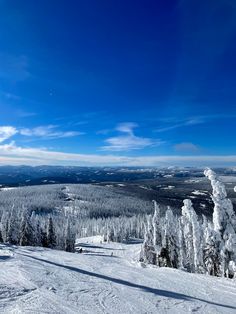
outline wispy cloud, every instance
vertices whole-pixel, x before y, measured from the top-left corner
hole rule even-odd
[[[231,119],[236,117],[235,115],[231,114],[232,115],[222,114],[213,114],[211,115],[194,116],[180,119],[178,118],[172,117],[160,119],[159,120],[162,126],[161,126],[153,131],[156,132],[165,132],[184,127],[189,127],[210,122],[211,121],[219,119]]]
[[[44,126],[41,126],[33,128],[23,128],[19,130],[19,133],[24,136],[33,137],[40,137],[45,139],[49,139],[64,138],[72,137],[84,134],[84,133],[76,131],[61,131],[57,130],[57,126],[53,125],[48,125]]]
[[[135,128],[139,127],[138,126],[138,124],[136,123],[131,122],[127,122],[125,123],[121,123],[117,125],[116,130],[122,132],[127,133],[131,135],[133,134],[134,127]]]
[[[32,138],[53,139],[62,138],[66,138],[78,136],[84,134],[83,132],[73,131],[64,131],[58,130],[58,127],[54,125],[48,125],[44,126],[40,126],[33,128],[17,128],[13,126],[0,126],[0,143],[1,143],[11,138],[16,134]]]
[[[17,100],[17,101],[21,99],[21,97],[15,94],[8,92],[4,91],[0,91],[0,95],[6,99],[9,100]]]
[[[73,154],[34,148],[26,148],[17,146],[13,143],[10,144],[0,145],[0,164],[4,165],[9,164],[19,164],[38,165],[42,164],[49,165],[63,165],[105,166],[109,165],[114,166],[153,166],[160,167],[172,165],[179,166],[222,166],[231,165],[236,163],[236,155],[224,156],[182,156],[178,155],[172,156],[144,156],[134,157],[109,155],[89,154]]]
[[[182,120],[178,121],[178,123],[173,123],[173,121],[165,124],[167,125],[162,127],[161,127],[155,130],[155,132],[164,132],[172,130],[183,127],[196,125],[204,123],[207,120],[200,117],[192,117],[194,118],[189,118]]]
[[[176,151],[187,152],[195,152],[199,151],[200,148],[196,145],[190,142],[184,142],[182,143],[181,143],[174,145],[174,147]]]
[[[21,118],[25,118],[32,117],[37,115],[37,113],[33,112],[26,111],[22,110],[17,110],[16,113],[17,116]]]
[[[17,129],[11,126],[1,126],[0,129],[0,143],[1,143],[15,135],[17,133],[18,133]]]
[[[106,139],[106,143],[109,144],[102,147],[102,150],[111,151],[127,151],[139,149],[142,149],[148,146],[152,146],[155,145],[160,144],[148,138],[140,137],[138,137],[134,135],[130,135],[126,136],[121,136],[113,137]]]
[[[136,136],[134,133],[134,128],[138,127],[139,126],[135,123],[130,122],[126,123],[122,123],[118,125],[117,124],[116,131],[117,131],[121,133],[124,133],[124,135],[120,135],[108,138],[104,141],[108,144],[104,146],[100,149],[107,151],[128,151],[133,150],[142,149],[146,147],[155,146],[162,144],[163,142],[159,140],[154,140],[150,138]]]

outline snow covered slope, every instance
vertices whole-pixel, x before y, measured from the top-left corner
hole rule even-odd
[[[84,254],[69,253],[47,249],[28,247],[0,246],[0,313],[97,313],[128,313],[205,313],[236,313],[236,280],[211,277],[203,275],[191,274],[172,269],[151,267],[143,267],[136,261],[141,245],[137,243],[127,245],[115,243],[104,244],[99,237],[80,239],[78,245],[84,249]]]

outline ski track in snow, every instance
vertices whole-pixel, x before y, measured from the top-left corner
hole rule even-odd
[[[101,314],[120,313],[124,314],[135,313],[147,314],[152,313],[212,313],[236,313],[236,281],[228,279],[188,273],[178,270],[152,266],[142,267],[137,261],[140,249],[140,244],[101,243],[101,237],[81,238],[77,244],[89,253],[79,254],[40,248],[8,246],[0,245],[0,313],[58,313],[62,314],[79,313],[90,313]]]

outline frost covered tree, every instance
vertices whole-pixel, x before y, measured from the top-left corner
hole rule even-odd
[[[47,230],[47,247],[51,248],[55,248],[57,244],[56,241],[56,239],[54,227],[52,217],[49,217],[48,221]]]
[[[217,232],[213,229],[213,226],[211,222],[209,222],[204,230],[204,239],[203,254],[203,258],[206,271],[209,275],[216,276],[220,276],[221,272],[220,267],[221,258],[219,250],[219,236]]]
[[[107,219],[106,224],[106,226],[104,230],[103,240],[106,242],[114,241],[114,227],[111,221],[111,219]]]
[[[176,217],[173,214],[172,209],[168,208],[165,215],[164,225],[163,227],[164,232],[162,240],[162,246],[158,255],[158,265],[167,267],[178,268],[179,262],[179,250],[177,233],[177,229],[178,225]]]
[[[65,242],[64,246],[65,244],[64,250],[68,252],[74,252],[75,248],[75,234],[72,229],[71,227],[71,223],[69,219],[67,219],[66,227],[65,232]]]
[[[19,245],[24,246],[30,246],[35,245],[34,240],[34,230],[31,224],[30,218],[30,214],[28,210],[25,210],[25,211],[22,216],[20,228],[19,241]]]
[[[45,225],[44,228],[40,227],[41,241],[42,248],[43,247],[48,247],[48,244],[47,231],[46,232],[47,228]]]
[[[178,240],[179,252],[179,267],[180,269],[184,269],[185,262],[186,256],[186,250],[184,238],[183,231],[183,227],[181,218],[178,218],[178,228],[177,226],[178,231],[176,232],[178,232],[177,236]]]
[[[187,267],[190,271],[195,272],[202,271],[203,264],[202,245],[202,233],[200,225],[198,219],[197,215],[193,207],[191,200],[185,198],[184,202],[184,206],[182,208],[182,221],[185,243],[185,247],[187,252],[186,261]]]
[[[0,243],[4,242],[3,241],[2,233],[1,226],[0,224]]]
[[[147,222],[145,225],[145,230],[144,241],[141,249],[140,256],[140,261],[151,264],[156,264],[157,260],[156,255],[157,257],[157,253],[156,253],[153,241],[153,228],[151,216],[147,216]]]
[[[236,277],[236,216],[232,203],[227,197],[225,186],[218,178],[212,170],[208,169],[204,173],[210,179],[213,191],[212,198],[214,204],[213,221],[208,221],[206,217],[202,215],[202,220],[199,219],[193,207],[191,200],[186,199],[182,208],[182,215],[178,218],[174,216],[172,211],[168,208],[164,217],[160,217],[159,207],[155,203],[155,210],[152,218],[148,218],[145,227],[145,236],[139,260],[149,263],[158,265],[184,269],[190,272],[194,272],[207,273],[211,275],[218,276]]]
[[[161,221],[160,212],[160,208],[156,201],[153,201],[154,205],[154,214],[152,219],[153,233],[153,244],[154,246],[159,245],[160,247],[161,243]]]
[[[214,204],[213,219],[213,228],[215,232],[214,237],[215,241],[215,245],[217,249],[217,253],[219,257],[220,273],[217,275],[234,277],[234,273],[232,273],[233,266],[236,262],[236,217],[231,200],[227,198],[227,194],[226,192],[225,185],[220,181],[215,172],[210,169],[206,169],[204,173],[206,177],[210,180],[213,191],[212,196],[211,196]]]
[[[3,242],[6,243],[8,240],[8,230],[9,222],[8,224],[9,219],[9,215],[8,212],[5,211],[2,216],[1,219],[1,230]]]
[[[190,200],[184,200],[184,205],[182,208],[181,224],[183,228],[183,232],[184,242],[185,251],[184,268],[186,268],[189,272],[193,272],[194,270],[194,256],[193,237],[193,231],[191,222],[190,218],[189,207],[191,207],[191,206],[188,201]]]
[[[14,204],[12,209],[10,213],[9,214],[8,224],[7,241],[9,243],[17,245],[19,241],[19,219],[18,219],[16,211],[14,211]]]

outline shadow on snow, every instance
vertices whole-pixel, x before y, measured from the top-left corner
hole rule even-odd
[[[23,255],[29,258],[30,258],[56,266],[85,275],[113,282],[120,285],[124,285],[130,287],[141,290],[148,293],[152,293],[158,296],[162,296],[164,297],[178,299],[187,301],[191,301],[194,300],[204,302],[208,304],[223,307],[232,309],[236,309],[236,307],[228,305],[210,301],[195,297],[193,297],[183,294],[154,288],[138,284],[133,283],[125,280],[112,277],[101,274],[100,274],[74,267],[60,264],[58,263],[35,257],[30,256],[25,254],[18,253],[18,254]]]
[[[89,248],[98,249],[113,250],[111,251],[120,250],[120,251],[123,250],[125,249],[115,249],[101,246],[88,244],[84,243],[76,243],[76,244],[75,248],[77,249],[81,247]]]

